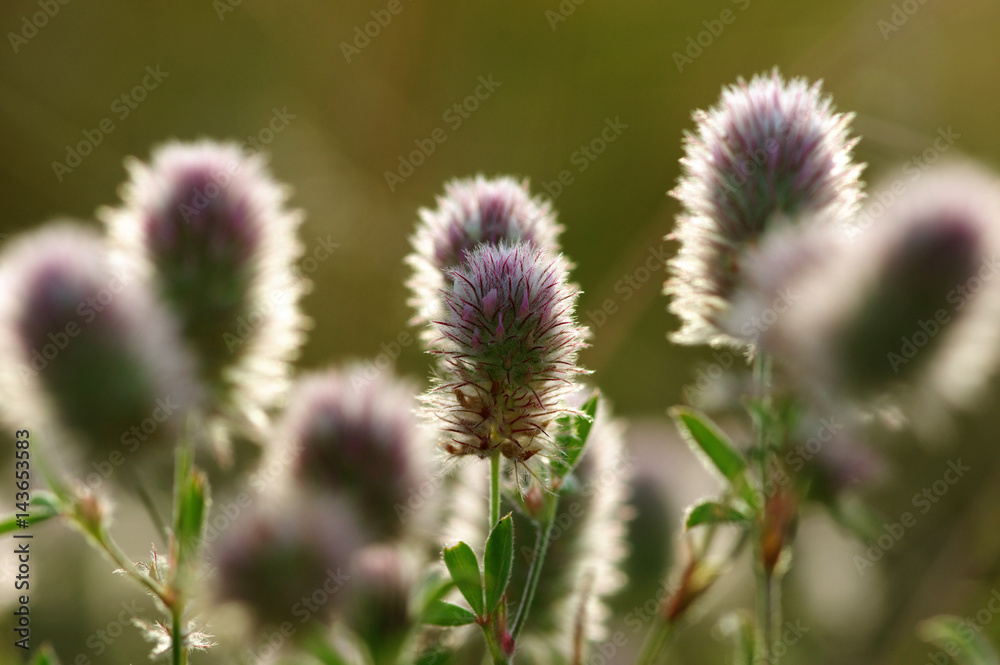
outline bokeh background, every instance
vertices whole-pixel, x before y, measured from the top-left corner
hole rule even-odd
[[[530,177],[534,191],[550,194],[565,226],[563,242],[584,292],[579,312],[595,333],[582,361],[631,427],[628,440],[640,457],[630,585],[615,604],[628,641],[605,661],[627,663],[639,643],[625,619],[652,598],[685,502],[714,489],[675,436],[664,413],[713,359],[711,351],[672,346],[664,336],[678,324],[665,310],[662,269],[645,271],[646,259],[674,252],[664,240],[679,206],[665,194],[677,178],[682,132],[692,126],[690,111],[713,104],[723,84],[778,66],[784,74],[820,79],[840,110],[856,111],[857,154],[870,184],[901,162],[920,167],[940,130],[957,136],[946,151],[999,165],[1000,1],[846,0],[818,4],[780,0],[457,2],[446,0],[400,0],[402,10],[372,38],[354,40],[388,3],[378,0],[333,3],[203,0],[173,4],[69,0],[35,29],[25,24],[42,9],[36,0],[6,0],[0,7],[0,146],[0,229],[3,239],[58,217],[92,220],[98,206],[116,203],[126,155],[148,158],[151,147],[169,138],[254,138],[270,153],[273,173],[294,188],[293,203],[308,215],[301,234],[308,254],[330,241],[338,246],[330,258],[306,265],[316,286],[303,305],[316,323],[299,365],[308,368],[393,352],[399,372],[424,380],[429,366],[407,326],[404,258],[418,207],[431,205],[446,179],[476,173]],[[1000,478],[995,451],[1000,417],[995,390],[982,410],[958,421],[952,443],[931,447],[887,431],[874,443],[887,460],[884,481],[858,493],[892,522],[959,457],[971,469],[876,565],[861,576],[852,558],[866,547],[820,514],[807,513],[799,534],[794,572],[787,582],[786,617],[809,629],[788,649],[787,663],[932,663],[914,628],[917,621],[942,611],[974,616],[1000,587]],[[124,602],[152,612],[152,605],[60,524],[36,529],[32,607],[35,643],[50,639],[66,663],[144,662],[146,649],[135,628],[115,629]],[[719,663],[730,651],[716,623],[728,610],[753,607],[750,583],[738,575],[713,591],[700,607],[701,619],[673,649],[677,663]],[[141,522],[142,508],[127,501],[119,508],[118,531],[135,557],[159,537]],[[69,173],[52,167],[107,118],[114,127]],[[385,178],[439,127],[447,138],[399,183]],[[0,552],[0,599],[11,600],[13,559],[4,546]],[[593,160],[581,153],[611,122],[620,130]],[[17,659],[5,619],[0,659]],[[1000,622],[991,613],[984,632],[1000,641]],[[195,662],[230,662],[220,656],[195,656]],[[614,313],[593,314],[610,299]],[[553,185],[568,170],[570,184]]]

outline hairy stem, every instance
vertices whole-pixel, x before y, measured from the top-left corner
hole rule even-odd
[[[490,523],[487,532],[489,534],[499,521],[500,517],[500,487],[499,480],[501,459],[499,453],[494,453],[490,460],[491,483],[490,486]]]
[[[758,458],[761,489],[760,515],[756,521],[757,527],[754,570],[756,579],[757,597],[756,609],[757,645],[756,662],[773,665],[778,661],[773,647],[775,631],[780,622],[780,581],[773,571],[767,570],[764,560],[763,540],[765,536],[767,502],[766,489],[770,484],[771,462],[771,443],[768,430],[769,416],[758,414],[754,416],[755,440]],[[770,384],[770,362],[766,355],[758,351],[754,357],[753,370],[756,400],[765,414],[770,414],[771,407]]]
[[[652,631],[648,634],[640,655],[637,661],[637,665],[653,665],[662,662],[662,657],[674,634],[674,623],[662,620],[657,622]]]
[[[551,537],[551,533],[558,503],[558,496],[548,497],[549,504],[542,521],[538,526],[535,547],[524,590],[517,614],[512,625],[511,634],[516,639],[523,627],[529,613],[540,578]]]

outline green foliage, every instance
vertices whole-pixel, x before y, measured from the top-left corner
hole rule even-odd
[[[500,603],[509,581],[513,562],[514,546],[513,521],[511,514],[506,514],[493,529],[486,543],[484,557],[484,575],[485,583],[486,611],[492,613]]]
[[[452,547],[444,549],[444,560],[454,582],[477,616],[483,616],[485,612],[483,584],[477,558],[471,547],[463,541]]]

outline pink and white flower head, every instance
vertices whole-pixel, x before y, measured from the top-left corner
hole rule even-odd
[[[353,592],[350,574],[353,557],[368,543],[367,536],[358,518],[348,506],[329,496],[318,496],[302,493],[256,509],[233,523],[214,544],[210,557],[215,573],[214,597],[218,603],[237,603],[243,606],[257,630],[265,626],[278,626],[290,621],[301,622],[311,621],[317,625],[348,606]],[[303,605],[317,590],[326,588],[326,602]]]
[[[369,530],[389,540],[413,533],[416,527],[429,525],[421,517],[431,513],[430,507],[416,515],[410,505],[411,498],[432,482],[432,457],[425,426],[415,415],[417,389],[408,383],[378,374],[372,375],[358,364],[343,370],[329,370],[308,375],[299,380],[292,392],[287,410],[277,425],[274,436],[281,444],[272,448],[273,462],[265,462],[265,467],[282,464],[288,471],[287,483],[292,487],[308,486],[319,492],[331,493],[354,505],[357,513],[363,515]]]
[[[270,179],[262,156],[245,154],[236,144],[205,141],[194,143],[170,143],[155,150],[148,165],[131,158],[127,163],[130,178],[121,190],[122,207],[103,211],[119,262],[133,267],[168,305],[180,323],[181,334],[196,356],[199,377],[210,391],[213,409],[260,428],[266,421],[264,412],[286,394],[290,362],[297,357],[306,321],[298,306],[305,285],[293,268],[302,248],[295,235],[302,216],[286,209],[287,190]]]
[[[805,79],[783,80],[776,69],[769,75],[757,75],[748,83],[739,78],[736,84],[724,89],[719,103],[707,111],[695,111],[696,131],[685,135],[681,178],[671,194],[683,204],[674,232],[668,237],[680,241],[679,254],[669,263],[670,276],[664,292],[672,298],[670,310],[681,319],[682,328],[670,337],[678,344],[725,344],[740,348],[746,345],[721,329],[734,292],[743,280],[744,250],[755,245],[776,220],[818,215],[842,219],[850,217],[859,205],[861,191],[858,180],[862,167],[852,162],[851,151],[857,139],[848,138],[849,114],[835,114],[830,99],[822,95],[819,82],[810,86]]]
[[[503,242],[497,245],[483,244],[468,253],[464,265],[449,272],[451,284],[443,293],[444,316],[433,324],[439,336],[433,345],[441,359],[442,378],[426,397],[429,413],[443,421],[442,428],[448,438],[443,447],[450,455],[486,458],[498,453],[518,464],[526,462],[538,453],[551,456],[550,426],[559,415],[570,410],[565,401],[576,377],[584,372],[576,363],[586,330],[576,323],[574,307],[579,290],[568,283],[566,260],[527,243],[510,244]]]
[[[526,180],[520,182],[507,175],[490,179],[478,174],[475,178],[452,180],[445,185],[445,195],[437,197],[437,209],[420,208],[418,226],[411,240],[414,252],[406,258],[414,273],[408,283],[412,293],[409,302],[415,310],[413,325],[425,325],[441,316],[442,308],[439,291],[451,284],[447,271],[463,266],[469,252],[481,244],[490,244],[525,242],[554,254],[560,251],[558,237],[562,230],[548,201],[538,196],[532,197]]]
[[[153,432],[145,431],[146,451],[160,442],[170,448],[188,409],[200,399],[192,361],[178,340],[175,322],[139,279],[125,270],[112,268],[104,239],[85,227],[63,223],[45,227],[10,243],[0,261],[0,278],[5,286],[0,303],[0,346],[6,371],[0,374],[0,400],[7,421],[21,429],[31,422],[33,430],[49,428],[47,438],[54,441],[71,440],[90,462],[105,459],[135,428],[157,421]]]
[[[827,245],[827,256],[812,269],[798,272],[788,284],[797,294],[797,302],[777,318],[772,330],[761,337],[761,347],[784,359],[790,371],[828,399],[864,406],[888,394],[888,404],[908,415],[923,430],[945,421],[948,411],[973,404],[996,366],[1000,351],[1000,207],[1000,182],[994,174],[972,164],[951,164],[924,173],[919,184],[898,197],[874,226],[859,237],[862,242],[843,240]],[[760,264],[751,270],[767,274],[768,252],[762,252]]]

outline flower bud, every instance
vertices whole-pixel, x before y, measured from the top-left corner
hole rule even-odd
[[[775,69],[770,75],[758,75],[748,83],[739,78],[736,85],[724,89],[719,104],[707,111],[695,111],[696,132],[686,134],[681,179],[671,194],[681,202],[682,210],[672,237],[682,243],[678,255],[669,265],[671,276],[664,291],[672,297],[670,310],[681,318],[683,328],[671,336],[677,344],[727,344],[742,348],[746,343],[720,329],[720,321],[726,317],[733,292],[743,281],[743,252],[754,245],[778,217],[795,219],[805,215],[827,215],[841,220],[855,212],[861,196],[858,178],[862,167],[852,162],[850,153],[856,141],[848,138],[850,115],[834,114],[830,99],[822,96],[819,84],[809,85],[803,78],[785,82]]]
[[[445,317],[435,323],[439,338],[443,377],[426,398],[430,415],[443,421],[442,430],[448,437],[444,450],[453,455],[471,455],[482,458],[498,454],[522,464],[550,445],[550,424],[561,414],[569,410],[564,401],[575,377],[584,372],[575,362],[586,330],[575,323],[574,311],[577,289],[567,283],[565,260],[522,242],[516,245],[482,245],[468,254],[465,266],[452,271],[453,286],[444,292]]]
[[[356,518],[346,505],[332,499],[298,495],[292,499],[243,516],[224,533],[211,556],[217,577],[216,592],[219,601],[243,603],[256,626],[277,625],[294,620],[296,625],[312,621],[322,622],[338,610],[346,606],[352,583],[350,570],[351,558],[362,547],[364,540]]]
[[[445,186],[445,194],[437,199],[436,210],[420,209],[417,229],[411,240],[414,251],[406,260],[415,272],[408,283],[412,293],[410,303],[416,311],[412,323],[424,326],[443,315],[439,291],[452,283],[448,271],[463,266],[469,253],[479,245],[524,242],[554,254],[559,251],[558,235],[563,229],[557,223],[550,203],[540,197],[531,197],[527,181],[518,182],[514,178],[503,176],[492,179],[479,175],[474,178],[450,181]]]
[[[333,370],[308,375],[300,380],[293,391],[288,408],[276,429],[276,438],[282,444],[273,448],[275,463],[287,464],[289,483],[297,486],[303,483],[316,490],[335,493],[353,504],[369,529],[390,540],[414,529],[431,510],[423,510],[411,516],[408,502],[431,477],[431,456],[422,425],[414,415],[416,389],[407,383],[377,374],[371,377],[363,366],[354,366],[343,371]]]
[[[127,163],[130,179],[122,188],[123,207],[103,211],[120,263],[133,266],[169,306],[180,323],[182,336],[197,358],[199,379],[210,389],[216,410],[235,413],[259,425],[263,422],[263,411],[285,394],[289,363],[296,357],[303,338],[305,320],[298,307],[305,284],[294,272],[294,263],[302,249],[295,236],[301,217],[284,209],[287,191],[270,179],[261,156],[245,154],[238,146],[205,141],[191,144],[172,143],[155,150],[149,166],[133,159]]]
[[[0,344],[8,370],[3,376],[3,405],[12,422],[56,427],[55,440],[70,438],[102,474],[110,473],[116,465],[108,461],[111,454],[123,455],[164,445],[171,447],[185,412],[199,397],[191,363],[177,337],[174,323],[131,272],[110,267],[104,242],[93,231],[66,224],[50,226],[12,243],[4,252],[0,272],[6,288],[0,308]],[[136,448],[124,444],[135,436]]]

